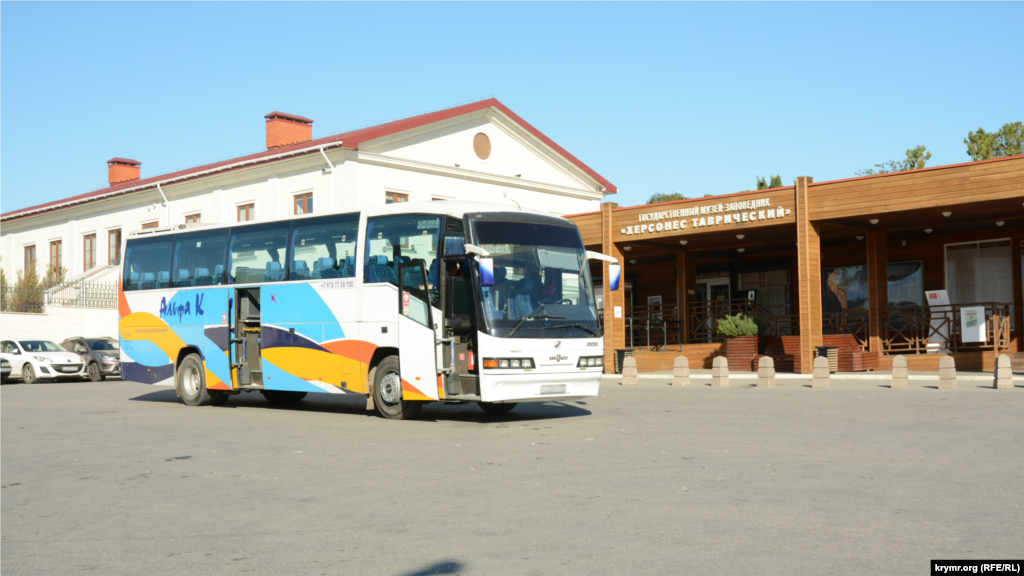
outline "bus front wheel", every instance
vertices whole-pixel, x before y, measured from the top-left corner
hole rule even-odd
[[[189,354],[182,361],[177,370],[177,382],[182,398],[186,405],[193,406],[206,406],[212,403],[212,396],[206,387],[205,376],[205,368],[199,354]]]
[[[374,404],[379,413],[387,419],[411,419],[417,415],[422,405],[420,402],[404,400],[402,396],[402,386],[400,372],[400,364],[398,356],[388,356],[377,365],[371,372],[371,379],[373,383]]]
[[[501,403],[479,402],[477,403],[483,411],[490,413],[508,413],[518,405],[515,403]]]

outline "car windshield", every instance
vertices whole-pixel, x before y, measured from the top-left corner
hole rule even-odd
[[[115,351],[119,350],[119,344],[115,341],[104,339],[88,339],[86,340],[91,350],[98,351]]]
[[[19,341],[19,343],[26,352],[66,352],[63,348],[52,342],[48,341]]]
[[[534,338],[591,338],[600,335],[601,330],[598,322],[584,247],[577,228],[573,226],[530,222],[484,221],[476,220],[474,226],[476,244],[489,252],[493,286],[478,284],[488,334],[498,337]]]

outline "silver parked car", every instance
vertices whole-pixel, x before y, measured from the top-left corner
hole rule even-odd
[[[95,382],[104,380],[108,376],[120,376],[120,352],[118,340],[107,337],[94,338],[82,337],[71,337],[60,344],[65,350],[78,354],[82,361],[86,363],[85,374],[88,379]]]

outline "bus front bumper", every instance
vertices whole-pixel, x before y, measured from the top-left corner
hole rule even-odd
[[[590,369],[586,371],[551,373],[539,373],[535,372],[507,374],[483,374],[480,389],[482,402],[538,402],[568,400],[597,396],[603,371]]]

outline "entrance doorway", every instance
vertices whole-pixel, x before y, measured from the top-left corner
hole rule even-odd
[[[717,332],[715,302],[723,302],[730,299],[730,277],[726,275],[722,277],[698,279],[696,285],[696,302],[704,304],[698,312],[701,324],[701,328],[695,336],[694,342],[712,342]]]

